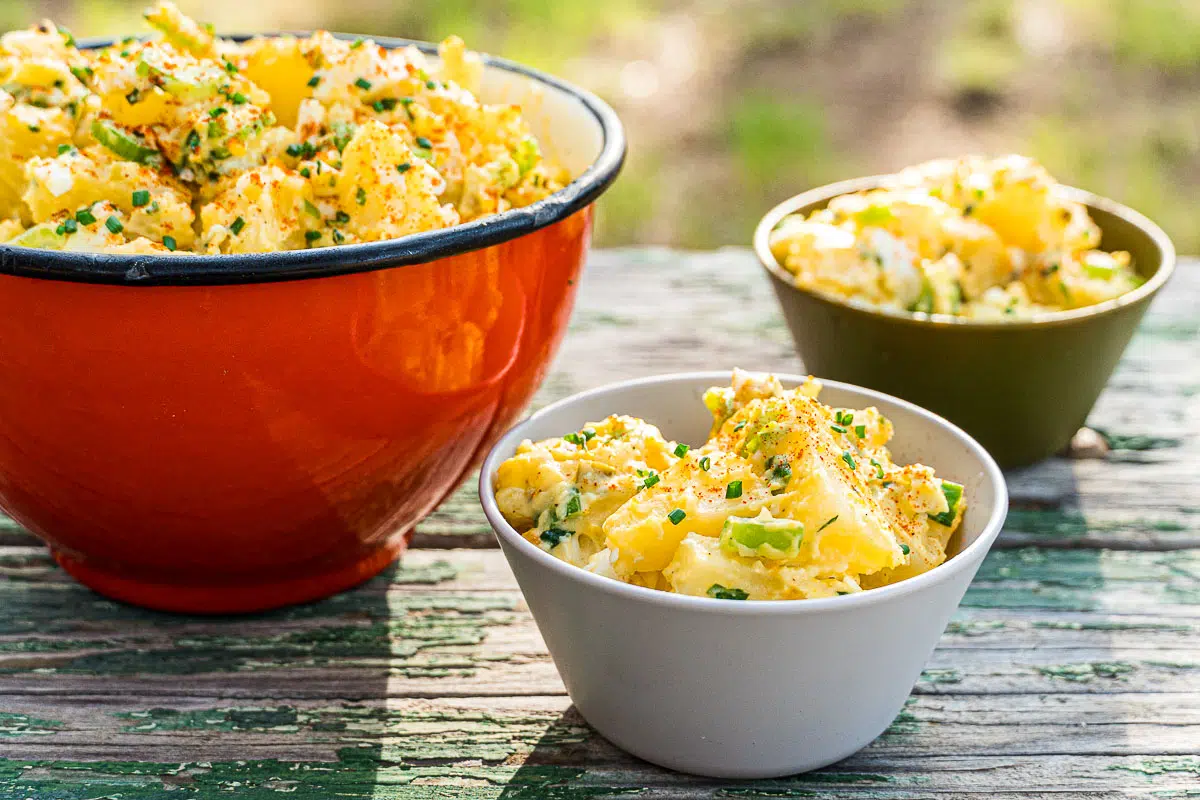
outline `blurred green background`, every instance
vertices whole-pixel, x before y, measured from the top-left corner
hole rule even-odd
[[[600,93],[617,108],[629,130],[630,155],[626,171],[601,205],[600,244],[658,243],[700,248],[747,243],[759,214],[796,191],[835,179],[889,170],[928,158],[972,152],[1023,152],[1041,159],[1060,180],[1100,192],[1140,209],[1164,225],[1184,252],[1200,251],[1200,0],[606,0],[178,0],[184,10],[226,32],[315,28],[436,40],[457,32],[475,49],[501,54],[556,73]],[[139,31],[139,0],[0,0],[0,28],[23,26],[49,16],[83,37]]]

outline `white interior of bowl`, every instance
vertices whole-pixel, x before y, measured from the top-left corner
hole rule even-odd
[[[856,408],[875,406],[892,421],[896,433],[889,447],[897,464],[922,463],[933,467],[939,476],[962,483],[969,507],[960,530],[952,542],[952,556],[976,544],[986,549],[998,532],[1007,510],[1007,493],[1001,471],[984,449],[964,432],[947,421],[910,403],[874,391],[826,380],[819,399],[830,406]],[[551,405],[515,428],[500,440],[484,464],[480,495],[490,520],[508,530],[492,499],[494,474],[500,462],[511,456],[522,439],[538,440],[563,435],[615,413],[637,416],[657,425],[666,438],[697,446],[705,443],[712,419],[702,402],[703,393],[709,386],[729,384],[729,372],[712,372],[661,376],[604,387]],[[943,566],[921,577],[863,594],[876,594],[933,577]],[[780,376],[785,386],[796,386],[801,376]],[[527,542],[529,549],[554,560]],[[851,596],[830,601],[852,600]]]
[[[544,156],[566,167],[573,176],[578,176],[599,157],[604,143],[603,131],[599,120],[577,96],[524,74],[489,65],[485,70],[477,94],[485,103],[509,103],[521,105],[523,115],[541,146]]]

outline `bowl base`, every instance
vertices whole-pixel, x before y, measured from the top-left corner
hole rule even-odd
[[[57,563],[76,580],[96,592],[114,600],[159,611],[199,614],[232,614],[258,612],[321,599],[353,587],[375,576],[399,556],[407,546],[407,536],[400,536],[387,542],[358,561],[326,573],[274,581],[264,580],[242,585],[216,584],[173,584],[146,582],[92,566],[56,550],[51,550]]]

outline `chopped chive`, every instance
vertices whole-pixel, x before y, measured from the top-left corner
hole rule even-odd
[[[299,170],[299,172],[302,176],[306,178],[311,178],[311,171],[308,167],[304,167]]]
[[[131,200],[133,207],[140,207],[148,205],[151,198],[149,190],[137,190],[132,193]]]
[[[425,85],[427,89],[432,90],[437,89],[437,83],[432,80],[428,80]]]
[[[667,516],[673,525],[678,525],[686,518],[686,513],[681,509],[675,509]]]
[[[856,436],[860,439],[865,438],[866,432],[866,425],[859,425],[855,426],[855,430]]]
[[[550,528],[539,535],[539,539],[544,542],[552,548],[556,546],[565,538],[571,536],[571,531],[555,528]]]
[[[569,517],[580,513],[582,509],[582,505],[581,498],[577,490],[574,490],[573,493],[568,500],[565,508],[566,516]]]
[[[690,448],[689,445],[680,443],[676,445],[674,451],[674,455],[678,457],[683,457],[687,453]]]
[[[174,237],[167,235],[165,235],[162,240],[163,245],[170,251],[174,252],[177,248],[177,243]]]
[[[140,97],[140,91],[135,88],[125,95],[126,102],[131,105],[136,104]]]
[[[345,241],[345,237],[340,230],[335,228],[332,232],[332,239],[335,244],[340,244]]]
[[[661,477],[657,474],[652,472],[644,478],[643,485],[644,488],[649,488],[659,483]]]
[[[585,428],[580,431],[585,441],[589,441],[596,436],[595,430],[591,428]]]
[[[350,220],[350,216],[346,212],[338,210],[335,215],[335,222],[342,224],[348,223]]]
[[[303,204],[306,212],[319,219],[322,216],[320,211],[314,204],[307,200],[303,200]]]
[[[363,46],[364,40],[360,38],[354,41],[350,46],[350,49],[354,50],[359,48]]]
[[[423,136],[418,136],[414,139],[417,146],[424,149],[432,149],[433,147],[432,141]]]
[[[318,231],[309,230],[305,232],[305,239],[307,243],[312,243],[320,239],[322,234]]]
[[[817,534],[823,530],[832,524],[838,519],[840,515],[835,515],[824,523],[819,529],[818,527]]]
[[[572,432],[563,436],[564,440],[574,445],[582,447],[585,440],[578,433]]]
[[[235,74],[239,72],[239,69],[236,65],[229,61],[225,61],[224,66],[227,73],[231,74]]]
[[[747,423],[743,420],[736,424],[733,429],[734,432],[739,432],[745,428]]]
[[[96,218],[89,209],[81,209],[76,213],[75,218],[80,224],[87,225],[93,224],[97,221]]]
[[[367,195],[365,189],[359,186],[356,193],[356,202],[360,205],[364,205],[367,199]]]
[[[834,424],[836,425],[831,425],[831,429],[839,434],[843,434],[847,433],[847,429],[844,427]]]
[[[856,470],[856,464],[854,460],[849,451],[844,451],[841,457],[844,462],[848,465],[851,470]]]
[[[185,140],[185,145],[188,149],[195,150],[199,148],[201,142],[199,134],[194,130],[190,131]]]
[[[709,471],[711,465],[711,461],[709,457],[706,456],[701,458],[699,464],[700,468],[704,471]]]
[[[720,584],[713,584],[706,592],[709,596],[715,599],[730,600],[747,600],[749,596],[746,591],[736,588],[727,588]]]
[[[877,478],[882,479],[885,474],[883,467],[874,459],[870,460],[871,465],[877,469]]]
[[[239,235],[246,226],[246,222],[242,216],[238,216],[229,227],[230,231],[235,235]]]
[[[356,79],[354,83],[355,86],[365,91],[371,89],[372,83],[364,78],[360,77],[361,78]]]
[[[230,101],[235,105],[242,105],[248,103],[248,98],[243,94],[239,92],[234,92],[230,97]]]
[[[403,174],[411,169],[411,164],[406,162],[398,164],[396,168],[399,173]]]
[[[217,118],[229,112],[225,107],[221,106],[213,109],[209,111],[209,116],[213,118]]]
[[[321,77],[315,74],[308,80],[307,85],[308,87],[313,88],[317,87],[321,81]]]
[[[72,145],[66,144],[60,144],[57,149],[57,154],[60,155],[69,152],[74,149]]]
[[[910,554],[911,550],[909,545],[901,543],[900,547],[902,552],[906,556]]]
[[[120,234],[123,230],[123,225],[116,216],[109,216],[105,222],[105,226],[112,234]]]
[[[742,495],[743,488],[741,480],[736,480],[729,483],[726,488],[726,499],[733,499],[740,498]]]
[[[62,223],[61,227],[65,233],[70,234],[77,232],[78,228],[78,222],[74,219],[69,217]]]

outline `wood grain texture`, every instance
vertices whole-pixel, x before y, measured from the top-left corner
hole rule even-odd
[[[1200,290],[1189,264],[1155,305],[1089,423],[1103,435],[1091,458],[1060,458],[1008,475],[1015,506],[997,549],[989,556],[902,712],[885,735],[852,759],[805,777],[759,782],[712,781],[669,773],[627,756],[593,733],[573,709],[468,485],[418,528],[414,543],[423,548],[360,589],[319,603],[246,618],[182,617],[137,610],[99,598],[68,580],[37,542],[13,524],[0,524],[0,799],[67,800],[189,798],[592,798],[634,795],[656,798],[831,797],[864,798],[1099,798],[1200,796],[1200,405],[1200,324],[1192,311]],[[597,253],[584,281],[572,330],[537,403],[612,380],[667,371],[734,366],[801,371],[767,286],[744,249],[698,254],[629,249]]]

